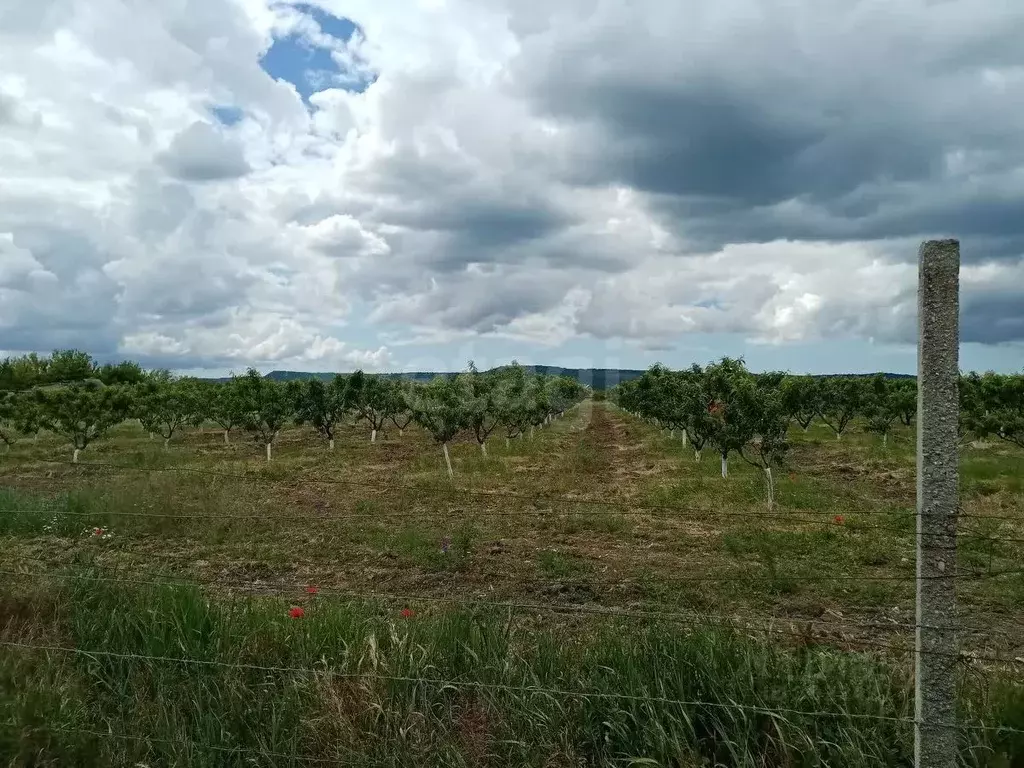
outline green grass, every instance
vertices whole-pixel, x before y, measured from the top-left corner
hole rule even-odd
[[[115,656],[5,649],[0,662],[2,720],[17,724],[0,732],[0,754],[19,765],[180,765],[201,766],[308,765],[315,759],[374,766],[569,765],[887,766],[909,765],[913,737],[909,724],[883,719],[911,717],[912,697],[905,670],[875,656],[809,646],[785,648],[728,632],[605,623],[584,636],[513,626],[501,613],[419,609],[404,619],[398,609],[298,595],[292,602],[306,607],[303,619],[288,619],[289,601],[247,598],[218,603],[188,588],[131,589],[71,577],[7,598],[4,639],[98,650]],[[966,723],[1021,723],[1021,688],[977,688],[965,677],[961,715]],[[965,765],[1000,766],[1024,749],[1019,737],[965,730],[960,743]],[[767,709],[839,714],[768,714]],[[267,671],[244,666],[292,668],[301,671]],[[586,699],[562,694],[566,690],[588,692]],[[116,735],[121,738],[86,735],[82,730]]]
[[[438,446],[420,430],[388,431],[372,446],[362,425],[340,429],[334,453],[307,428],[282,431],[268,466],[259,445],[237,433],[226,446],[219,431],[189,431],[164,448],[129,424],[84,451],[81,462],[110,462],[129,470],[67,465],[68,447],[46,433],[0,456],[0,555],[6,575],[0,593],[0,635],[9,640],[238,664],[311,667],[321,672],[280,673],[0,649],[0,715],[19,726],[0,733],[0,765],[318,765],[299,757],[252,755],[242,748],[337,760],[349,765],[736,766],[910,765],[911,734],[904,725],[849,717],[854,712],[909,716],[909,634],[817,630],[799,638],[762,631],[767,623],[792,631],[815,619],[902,623],[914,615],[914,432],[901,428],[885,447],[855,426],[840,442],[820,426],[793,431],[788,466],[777,472],[777,506],[767,510],[763,474],[734,458],[725,480],[712,450],[697,464],[678,438],[600,405],[586,404],[525,440],[490,439],[486,457],[473,439],[450,444],[455,479],[448,479]],[[982,575],[1021,567],[1024,535],[1024,453],[993,444],[964,450],[959,568]],[[1024,656],[1024,576],[1010,574],[960,583],[963,622],[986,629],[963,636],[967,649]],[[1024,728],[1020,669],[971,667],[962,680],[964,717]],[[582,699],[517,690],[525,686],[848,713],[841,718],[772,717],[739,709],[598,698]],[[964,765],[1016,766],[1024,750],[1004,734],[975,732],[961,744]],[[329,676],[325,670],[511,685],[515,690]],[[448,599],[539,604],[553,610],[455,609]],[[693,631],[705,613],[736,617],[744,632]],[[624,608],[646,616],[615,620],[568,608]],[[203,590],[149,590],[146,580],[195,581]],[[410,597],[373,603],[330,595],[373,592]],[[646,618],[675,612],[698,615],[686,624]],[[60,727],[138,737],[122,740],[60,731]],[[891,642],[897,649],[863,653],[864,642]],[[286,618],[291,604],[307,608],[301,621]],[[236,476],[219,477],[183,471],[190,468]],[[321,585],[313,599],[302,588]]]

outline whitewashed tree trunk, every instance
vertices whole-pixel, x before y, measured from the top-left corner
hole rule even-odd
[[[334,452],[335,446],[335,441],[332,437],[329,440],[329,449]]]
[[[225,429],[223,433],[224,443],[226,445],[230,444],[229,435],[229,431]]]
[[[272,456],[272,443],[268,442],[265,447],[266,449],[266,460],[270,463]]]
[[[372,429],[371,434],[371,443],[375,443],[377,435],[377,431],[376,429]]]
[[[399,431],[400,437],[404,437],[404,428],[400,428]]]
[[[447,468],[448,476],[452,479],[454,475],[449,453],[447,443],[443,443],[442,446]]]
[[[887,447],[887,441],[888,433],[883,433],[883,448]]]
[[[487,451],[486,442],[481,442],[480,445],[481,451],[484,456],[487,456]]]
[[[771,510],[774,506],[774,485],[772,472],[770,467],[766,467],[765,471],[767,483],[768,506]]]
[[[688,433],[686,429],[682,429],[681,434],[682,444],[684,448],[687,446],[688,440]]]
[[[73,463],[78,463],[79,455],[81,450],[76,447],[73,452],[72,464]]]
[[[530,430],[529,439],[533,441],[534,435],[534,425],[531,425]]]
[[[506,436],[505,441],[505,445],[506,451],[510,450],[510,438]]]
[[[39,435],[38,430],[33,436],[33,442],[38,442]]]
[[[149,432],[149,438],[151,441],[155,439],[155,435],[153,432]]]
[[[169,442],[170,438],[164,438],[163,447],[164,451],[168,451],[169,449]]]
[[[724,454],[721,458],[721,474],[722,478],[728,478],[728,458]]]
[[[696,448],[694,452],[695,456],[695,461],[696,463],[700,463],[702,458],[702,450]]]

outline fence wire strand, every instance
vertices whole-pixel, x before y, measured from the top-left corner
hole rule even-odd
[[[550,697],[625,701],[636,703],[735,710],[743,711],[775,718],[782,716],[884,721],[910,725],[916,725],[915,719],[867,713],[803,710],[787,708],[772,708],[735,702],[725,703],[616,692],[581,691],[555,688],[478,681],[382,674],[377,672],[343,672],[326,668],[291,667],[249,664],[177,657],[159,656],[6,641],[0,641],[0,646],[40,652],[62,653],[93,658],[105,658],[226,668],[265,673],[322,675],[340,679],[364,679],[395,683],[419,684],[453,688],[464,688],[552,696]],[[1024,729],[1017,729],[1007,726],[989,726],[976,724],[927,723],[928,727],[990,731],[1024,734]]]

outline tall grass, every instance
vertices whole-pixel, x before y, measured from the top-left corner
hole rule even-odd
[[[876,656],[817,647],[785,648],[719,630],[680,631],[678,625],[625,626],[615,619],[597,623],[587,632],[523,625],[498,610],[421,612],[408,616],[382,606],[295,595],[306,615],[288,619],[288,604],[276,599],[219,599],[187,587],[132,588],[67,576],[33,593],[24,585],[12,586],[2,605],[3,640],[99,651],[123,656],[0,648],[0,719],[15,726],[0,729],[0,762],[11,765],[282,766],[314,765],[317,759],[364,766],[626,766],[910,766],[913,729],[900,719],[912,717],[912,693],[906,667]],[[1024,726],[1024,688],[1003,682],[983,690],[964,680],[963,715],[967,722]],[[1007,766],[1021,764],[1022,738],[965,729],[960,742],[964,765]],[[298,671],[270,671],[254,667],[302,668]],[[214,664],[185,664],[180,658]]]

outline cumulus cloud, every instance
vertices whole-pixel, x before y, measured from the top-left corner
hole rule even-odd
[[[248,173],[250,168],[244,157],[241,147],[223,136],[208,123],[196,121],[175,136],[166,152],[161,155],[161,161],[173,177],[185,181],[208,181],[237,178]]]
[[[1023,75],[1024,10],[996,0],[801,1],[770,8],[754,0],[635,0],[344,1],[166,0],[133,5],[110,0],[16,4],[0,12],[0,317],[5,348],[25,350],[77,345],[100,354],[128,354],[169,367],[402,365],[392,351],[416,341],[499,338],[555,347],[585,338],[664,351],[692,333],[725,333],[772,345],[847,338],[903,342],[913,337],[916,244],[925,237],[952,235],[964,240],[963,329],[965,341],[1024,343],[1024,224]]]

